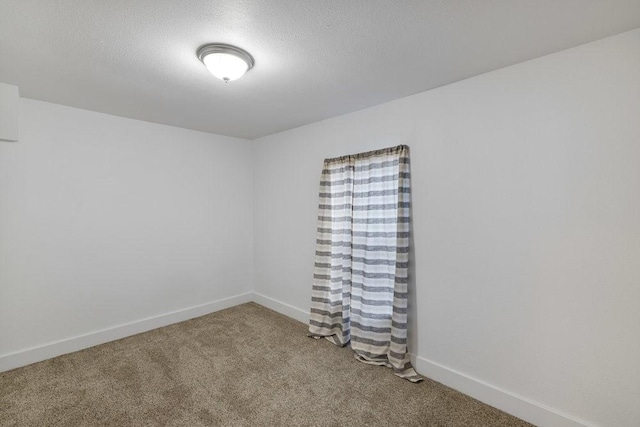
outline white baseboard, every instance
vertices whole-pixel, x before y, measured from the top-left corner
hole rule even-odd
[[[309,316],[308,312],[283,302],[255,292],[244,294],[160,315],[82,335],[5,355],[0,355],[0,372],[16,368],[140,333],[252,301],[303,323],[308,323]],[[500,388],[419,356],[411,355],[412,362],[416,370],[423,375],[490,405],[538,426],[569,427],[595,427],[594,425],[575,417]]]
[[[275,299],[266,296],[259,293],[253,292],[253,301],[268,308],[299,321],[303,323],[309,323],[309,312],[305,311],[293,306]]]
[[[417,372],[429,378],[461,392],[483,402],[538,426],[545,427],[596,427],[594,425],[570,415],[505,390],[421,357],[411,355],[412,362]],[[254,292],[254,302],[264,306],[301,322],[308,323],[309,317],[308,312],[278,300]]]
[[[543,427],[595,427],[594,425],[570,415],[500,388],[429,360],[412,354],[411,359],[416,371],[425,376],[492,406],[522,419],[535,425]]]
[[[2,372],[94,346],[140,333],[197,317],[245,303],[253,301],[253,294],[249,292],[243,294],[176,311],[148,318],[78,336],[0,356],[0,372]]]

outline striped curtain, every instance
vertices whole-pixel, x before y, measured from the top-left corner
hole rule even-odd
[[[407,352],[407,295],[410,219],[410,178],[409,147],[402,145],[396,147],[325,160],[321,178],[315,264],[309,329],[310,335],[316,338],[324,337],[340,346],[351,345],[357,359],[367,363],[392,367],[397,375],[414,382],[422,379],[411,366]]]

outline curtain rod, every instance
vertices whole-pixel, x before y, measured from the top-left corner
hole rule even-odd
[[[324,162],[326,163],[343,162],[341,161],[360,159],[378,156],[388,154],[394,154],[400,151],[406,150],[408,153],[409,149],[409,145],[397,145],[399,146],[385,148],[366,152],[325,159]]]

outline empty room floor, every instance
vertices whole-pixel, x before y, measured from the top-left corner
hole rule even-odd
[[[306,337],[306,325],[253,303],[242,305],[0,374],[0,426],[27,425],[176,425],[275,425],[326,426],[361,425],[397,426],[527,426],[531,425],[429,379],[415,384],[397,377],[387,368],[367,365],[355,360],[350,349],[337,347],[325,340],[316,340]]]

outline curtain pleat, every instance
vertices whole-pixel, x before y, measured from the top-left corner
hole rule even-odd
[[[406,145],[371,152],[325,160],[320,186],[319,208],[316,251],[309,331],[311,336],[326,338],[335,344],[343,346],[349,344],[354,351],[356,358],[364,362],[392,367],[397,375],[414,382],[422,379],[411,366],[407,352],[407,299],[410,221],[410,174],[409,151]]]

